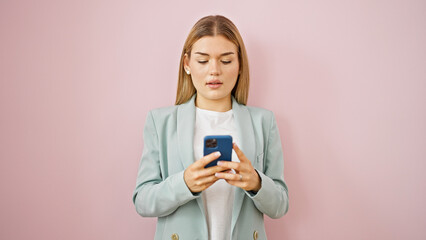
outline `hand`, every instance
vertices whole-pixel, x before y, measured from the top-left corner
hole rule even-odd
[[[230,171],[226,172],[219,172],[215,174],[217,178],[221,179],[225,179],[229,184],[239,187],[247,191],[252,191],[256,192],[260,190],[261,186],[261,181],[260,177],[256,171],[253,167],[250,161],[239,148],[234,142],[233,148],[239,158],[240,162],[221,161],[218,162],[218,166],[224,167],[230,169],[234,169],[236,173],[231,173]]]
[[[215,166],[206,168],[204,168],[207,164],[216,159],[220,156],[220,152],[215,152],[205,156],[192,164],[184,171],[184,180],[190,191],[194,193],[203,191],[209,187],[219,179],[215,175],[215,173],[223,171],[229,168],[219,166]]]

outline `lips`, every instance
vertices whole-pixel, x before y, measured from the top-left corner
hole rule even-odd
[[[219,80],[212,80],[210,81],[209,81],[205,84],[210,88],[215,89],[220,87],[223,83]]]
[[[219,80],[213,80],[209,81],[206,83],[207,85],[212,84],[221,84],[223,83]]]

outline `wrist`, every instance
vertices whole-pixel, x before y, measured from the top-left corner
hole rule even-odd
[[[260,190],[261,186],[261,180],[260,176],[257,171],[258,170],[254,169],[257,177],[257,179],[255,187],[251,190],[249,191],[256,193]]]

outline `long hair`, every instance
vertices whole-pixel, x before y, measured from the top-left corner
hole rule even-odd
[[[239,69],[239,73],[237,81],[231,93],[235,98],[238,103],[246,105],[247,103],[249,87],[249,69],[247,53],[241,36],[236,26],[226,17],[219,15],[212,15],[201,18],[192,28],[185,42],[182,52],[180,60],[179,73],[177,91],[176,100],[175,104],[178,105],[186,102],[195,94],[196,90],[191,80],[191,76],[186,74],[184,68],[184,57],[186,53],[190,59],[193,44],[202,37],[207,36],[215,36],[220,35],[225,37],[229,40],[234,43],[238,50]]]

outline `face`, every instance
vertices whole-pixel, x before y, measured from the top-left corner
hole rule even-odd
[[[190,72],[193,84],[197,91],[197,99],[204,101],[210,101],[230,99],[231,95],[231,92],[235,85],[239,74],[239,65],[237,47],[233,43],[223,36],[220,35],[216,36],[207,36],[201,38],[193,44],[190,59],[186,54],[184,59],[185,71],[189,70]]]

